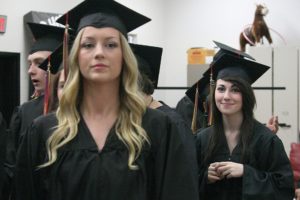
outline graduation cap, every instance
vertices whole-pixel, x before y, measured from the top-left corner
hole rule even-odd
[[[61,65],[63,58],[63,43],[61,42],[59,46],[39,65],[39,69],[40,68],[47,72],[45,78],[44,100],[43,113],[44,115],[48,113],[50,109],[50,100],[54,100],[50,97],[54,94],[51,94],[52,88],[52,83],[53,81],[50,74],[56,74],[62,69],[62,65]]]
[[[209,110],[209,98],[208,100],[210,89],[209,78],[208,76],[204,76],[200,79],[190,88],[185,93],[194,104],[194,108],[191,126],[192,132],[195,133],[198,129],[199,128],[197,122],[198,110],[200,110],[204,116],[203,120],[207,121]],[[202,126],[207,125],[207,122],[201,122]],[[200,127],[203,128],[205,127]]]
[[[222,43],[215,41],[213,41],[220,49],[214,57],[214,59],[217,59],[222,56],[222,55],[227,54],[240,57],[252,59],[250,60],[256,60],[253,57],[248,54],[247,54],[244,52],[233,48]]]
[[[204,72],[203,76],[212,76],[211,78],[214,80],[220,79],[226,77],[238,77],[248,81],[250,85],[252,84],[267,71],[270,67],[260,63],[256,62],[254,58],[249,55],[245,53],[218,42],[214,41],[217,46],[221,48],[215,56],[211,64],[209,69],[205,72]]]
[[[49,66],[49,69],[52,74],[56,74],[60,70],[63,58],[63,44],[61,41],[61,44],[50,54],[48,58],[43,61],[39,66],[39,68],[44,69],[42,70],[47,71]]]
[[[159,76],[160,66],[162,54],[163,49],[159,47],[150,46],[134,44],[130,44],[131,47],[135,55],[138,62],[138,67],[141,73],[145,74],[150,79],[153,84],[154,88],[157,88],[158,80]]]
[[[54,99],[50,97],[54,94],[51,94],[52,88],[51,90],[52,84],[52,79],[50,75],[50,73],[52,74],[56,74],[63,69],[63,64],[62,66],[63,58],[63,43],[61,42],[57,48],[48,56],[48,58],[43,61],[39,66],[39,68],[40,68],[47,72],[45,77],[46,81],[44,93],[44,114],[47,114],[50,108],[50,99],[52,100]],[[64,72],[65,79],[66,81],[67,74],[66,69]]]
[[[42,24],[40,24],[28,22],[29,23],[27,23],[31,31],[35,41],[32,46],[29,53],[32,54],[38,51],[54,51],[57,47],[62,41],[64,33],[64,28]]]
[[[203,76],[201,79],[196,82],[193,86],[188,89],[185,93],[193,103],[198,100],[198,104],[202,104],[203,105],[199,105],[198,108],[201,112],[205,113],[206,111],[206,109],[203,104],[207,99],[208,94],[209,96],[209,77],[207,76]],[[198,90],[198,99],[196,99],[195,98],[197,90]]]
[[[92,26],[97,28],[106,27],[111,27],[115,28],[121,32],[127,39],[127,33],[148,22],[152,20],[147,17],[142,15],[115,1],[111,0],[85,0],[56,20],[59,23],[64,24],[68,24],[70,28],[76,30],[77,32],[81,29],[87,26]]]
[[[210,101],[206,107],[206,111],[208,114],[208,125],[212,125],[212,116],[211,111],[212,99],[212,89],[214,84],[214,80],[221,79],[227,77],[238,77],[247,81],[250,85],[252,84],[267,71],[270,67],[257,62],[256,62],[254,58],[249,55],[245,53],[230,47],[224,44],[214,41],[214,42],[220,49],[214,57],[209,69],[204,73],[202,78],[187,91],[186,93],[194,103],[194,118],[197,113],[198,109],[203,112],[204,110],[203,104],[205,96],[210,97]],[[208,87],[208,93],[207,89]]]
[[[44,69],[42,70],[47,71],[48,69],[48,65],[50,68],[50,72],[53,74],[55,74],[62,69],[63,55],[63,43],[61,40],[60,42],[56,48],[48,57],[48,58],[43,61],[39,66],[39,68]],[[68,47],[70,47],[72,42],[73,42],[74,38],[74,31],[70,30],[69,29],[70,34],[70,38],[69,42]]]

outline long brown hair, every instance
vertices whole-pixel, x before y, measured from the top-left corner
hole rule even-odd
[[[243,119],[242,124],[240,130],[241,130],[240,135],[240,142],[242,150],[241,162],[247,162],[248,157],[249,153],[249,145],[253,134],[254,124],[255,119],[254,118],[254,113],[253,111],[255,107],[256,103],[255,96],[250,84],[246,81],[240,78],[236,77],[225,77],[227,78],[222,78],[222,80],[230,82],[236,85],[239,89],[242,95],[242,107]],[[204,163],[208,166],[218,147],[222,142],[222,138],[224,138],[224,130],[222,117],[222,113],[218,109],[216,105],[215,98],[215,89],[214,87],[212,98],[213,98],[212,109],[214,121],[212,128],[212,132],[209,140],[207,152],[204,158]]]

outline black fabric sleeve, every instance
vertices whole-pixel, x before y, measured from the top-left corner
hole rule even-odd
[[[260,152],[256,155],[258,155],[258,160],[259,166],[255,168],[248,165],[244,165],[243,188],[243,199],[248,200],[253,199],[263,199],[284,200],[293,199],[294,195],[293,175],[289,160],[286,154],[282,143],[280,139],[275,135],[270,142],[261,145]]]
[[[38,171],[37,167],[40,163],[38,165],[38,154],[42,150],[38,147],[44,143],[40,139],[37,128],[33,124],[27,131],[21,143],[17,153],[16,172],[15,177],[16,175],[16,200],[38,200],[38,180],[34,180],[39,176],[34,176]]]
[[[182,132],[187,132],[181,129],[187,126],[180,127],[173,122],[169,117],[168,119],[168,124],[166,128],[166,133],[162,135],[157,151],[155,162],[155,178],[156,182],[155,187],[156,187],[157,195],[155,199],[164,200],[186,200],[184,199],[194,200],[198,199],[198,182],[197,171],[196,152],[194,140],[192,135],[187,135],[186,137],[182,137]]]

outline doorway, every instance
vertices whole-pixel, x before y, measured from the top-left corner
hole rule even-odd
[[[19,105],[20,101],[20,53],[0,52],[0,111],[2,112],[3,116],[7,123],[9,123],[11,118],[12,113],[15,107]]]

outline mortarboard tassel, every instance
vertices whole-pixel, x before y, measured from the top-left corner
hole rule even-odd
[[[197,84],[195,97],[194,106],[192,121],[191,128],[193,133],[195,133],[197,130],[197,123],[198,107],[198,101],[199,95],[198,86],[198,82]]]
[[[68,28],[69,30],[68,17],[69,16],[67,12],[66,16],[65,29],[64,35],[63,48],[63,60],[64,76],[65,80],[66,80],[68,73],[68,53],[69,55],[68,51],[69,37]]]
[[[50,91],[51,78],[51,74],[50,67],[51,69],[50,59],[50,55],[48,58],[48,63],[46,75],[45,77],[46,81],[45,85],[44,100],[44,107],[43,114],[46,115],[48,113],[49,109],[49,101],[50,97],[51,93],[50,95],[51,89]]]
[[[204,119],[203,119],[201,128],[206,128],[208,125],[208,105],[206,100],[202,102],[203,109],[204,113],[203,112],[204,116]]]
[[[212,77],[213,75],[212,68],[211,66],[210,81],[210,85],[209,98],[208,113],[208,126],[211,126],[213,123],[212,109],[213,97],[212,97],[215,84],[215,83]]]

